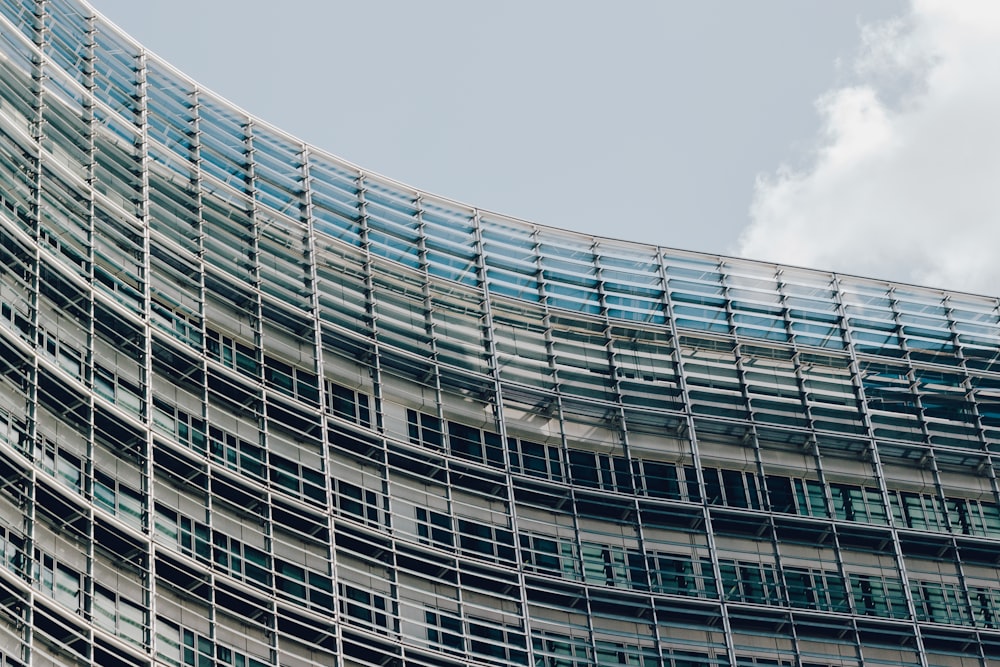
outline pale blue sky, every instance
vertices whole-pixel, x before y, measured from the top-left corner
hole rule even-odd
[[[368,169],[443,196],[540,223],[603,235],[702,251],[730,253],[746,224],[756,176],[811,159],[820,120],[813,105],[823,92],[850,79],[860,40],[860,26],[902,12],[903,0],[628,2],[421,2],[389,1],[366,2],[209,0],[93,0],[95,8],[188,75],[252,113],[316,145]]]

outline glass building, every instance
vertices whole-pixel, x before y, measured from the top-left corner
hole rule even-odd
[[[460,667],[469,665],[727,667],[981,666],[1000,662],[1000,510],[993,447],[1000,449],[1000,315],[996,299],[591,237],[514,220],[432,196],[359,169],[262,123],[184,77],[76,0],[0,1],[0,665],[307,665]]]

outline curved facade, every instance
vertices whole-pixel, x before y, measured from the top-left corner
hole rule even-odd
[[[0,665],[536,665],[749,666],[986,665],[1000,662],[1000,508],[993,450],[1000,447],[1000,324],[998,300],[577,235],[469,208],[365,172],[273,129],[191,82],[75,0],[2,0],[0,15]]]

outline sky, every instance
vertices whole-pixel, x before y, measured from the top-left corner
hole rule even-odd
[[[366,169],[443,196],[530,221],[605,236],[1000,296],[1000,262],[991,261],[1000,245],[1000,100],[1000,4],[981,0],[840,0],[836,2],[681,0],[612,3],[587,0],[472,2],[456,0],[342,2],[325,0],[92,0],[96,9],[186,74],[262,119]]]

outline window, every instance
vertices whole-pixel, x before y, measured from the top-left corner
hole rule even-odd
[[[80,351],[74,347],[60,340],[52,334],[39,328],[37,335],[38,351],[53,360],[61,368],[73,377],[79,380],[83,380],[83,357]]]
[[[656,553],[648,555],[649,573],[653,592],[698,597],[718,597],[710,558],[693,559],[685,555]]]
[[[256,379],[259,377],[259,366],[255,349],[251,346],[245,344],[211,329],[206,329],[206,352],[210,358],[249,377]]]
[[[328,381],[326,383],[328,408],[335,416],[360,425],[366,428],[372,428],[370,401],[369,396]]]
[[[133,644],[140,646],[145,643],[147,616],[146,610],[140,606],[120,596],[112,590],[95,582],[94,586],[93,609],[93,618],[96,626]]]
[[[0,303],[0,318],[7,321],[12,328],[20,333],[22,338],[30,342],[32,337],[29,334],[31,328],[30,319],[22,314],[15,308],[6,303]]]
[[[137,415],[141,415],[143,403],[139,386],[125,379],[118,377],[110,371],[96,365],[94,372],[93,387],[96,394],[126,410]]]
[[[756,475],[750,472],[711,468],[704,468],[705,491],[709,504],[722,504],[734,507],[760,509],[761,505]]]
[[[630,645],[618,642],[597,640],[596,645],[597,666],[601,667],[613,665],[636,665],[644,667],[659,667],[663,664],[656,649],[652,647]]]
[[[633,464],[636,474],[637,484],[641,486],[644,492],[651,497],[678,500],[683,499],[677,465],[670,463],[646,460],[634,460]]]
[[[427,626],[427,638],[429,643],[440,649],[450,652],[460,653],[464,651],[465,644],[462,632],[462,622],[460,618],[437,611],[429,611],[424,612]]]
[[[141,530],[143,517],[143,501],[142,494],[121,483],[117,479],[98,470],[95,470],[93,492],[95,505],[104,509],[129,525]]]
[[[271,583],[270,564],[270,558],[264,551],[243,543],[217,530],[213,530],[213,562],[217,567],[237,579],[244,580],[251,583],[255,582],[265,587],[269,587]]]
[[[737,656],[737,667],[793,667],[798,663],[788,660],[777,660],[773,658],[769,658],[750,656]],[[809,663],[803,663],[803,667],[828,667],[825,665],[812,665]]]
[[[536,664],[543,664],[547,667],[589,667],[593,664],[589,641],[585,638],[565,636],[551,633],[541,633],[533,632],[532,643],[533,651],[536,657]]]
[[[389,628],[388,604],[386,597],[346,584],[338,584],[340,596],[340,612],[345,616],[348,623],[363,625],[382,633]]]
[[[276,558],[275,563],[275,586],[279,593],[308,602],[312,606],[328,611],[333,611],[332,580],[328,575]]]
[[[0,442],[6,443],[17,448],[25,437],[24,429],[21,421],[8,411],[0,407]]]
[[[725,600],[763,604],[780,604],[781,598],[778,592],[777,579],[774,566],[770,564],[727,560],[720,560],[719,565],[721,577],[722,593]]]
[[[580,579],[575,545],[572,541],[551,537],[546,537],[520,533],[519,539],[524,566],[530,571],[558,576],[576,580]]]
[[[887,524],[886,513],[881,498],[881,494],[878,489],[842,484],[830,484],[835,517],[841,520],[878,524],[883,525]]]
[[[563,481],[563,467],[561,461],[560,447],[550,445],[545,445],[517,438],[509,437],[507,441],[509,454],[509,460],[512,471],[516,473],[544,478],[559,482]]]
[[[877,575],[851,574],[849,577],[856,614],[895,618],[908,618],[908,612],[901,581],[897,579],[885,578]]]
[[[230,469],[247,474],[260,479],[264,478],[265,453],[262,447],[242,439],[212,425],[209,429],[209,451],[212,459]]]
[[[33,580],[35,588],[45,595],[53,599],[74,612],[81,612],[82,597],[80,573],[68,566],[57,561],[50,555],[36,548],[34,552],[33,571]]]
[[[502,468],[504,464],[502,441],[501,437],[497,434],[455,422],[448,422],[449,442],[451,454],[455,456],[485,463]]]
[[[969,586],[969,594],[972,605],[972,612],[976,626],[995,629],[1000,621],[1000,590],[981,587],[973,587]]]
[[[806,479],[789,478],[775,475],[767,475],[766,480],[769,500],[772,511],[818,517],[828,517],[823,486],[820,482]]]
[[[570,449],[569,453],[570,471],[575,483],[584,486],[619,492],[632,493],[634,489],[629,460],[625,457],[608,455]]]
[[[991,537],[1000,536],[1000,508],[994,503],[962,498],[946,498],[945,505],[952,531],[968,535],[987,536]]]
[[[193,521],[189,518],[161,505],[157,504],[155,508],[155,533],[160,542],[176,547],[180,552],[197,557],[205,562],[211,562],[210,530],[207,525]]]
[[[325,505],[327,501],[325,477],[323,473],[276,454],[272,453],[270,475],[272,483],[278,487],[284,489],[301,498]]]
[[[156,430],[173,438],[181,444],[203,454],[205,450],[205,441],[206,428],[204,420],[193,416],[158,398],[154,397],[154,404],[153,425]]]
[[[945,515],[945,508],[938,496],[893,490],[889,490],[889,499],[894,521],[897,525],[921,530],[940,531],[945,531],[947,525]]]
[[[267,589],[271,586],[270,557],[264,551],[242,542],[220,531],[211,529],[205,525],[158,504],[155,511],[155,531],[158,541],[177,548],[180,552],[194,557],[237,579],[257,584]]]
[[[66,486],[78,493],[82,493],[82,470],[80,457],[60,447],[45,438],[38,446],[36,453],[36,460],[40,468],[57,479]]]
[[[264,356],[265,369],[264,378],[267,386],[277,390],[289,396],[315,405],[319,405],[319,388],[317,375],[298,367],[292,366],[270,356]]]
[[[24,563],[24,537],[0,525],[0,567],[5,567],[14,572],[20,573]]]
[[[801,568],[793,568],[785,567],[784,573],[788,591],[788,595],[791,606],[801,608],[845,612],[849,611],[847,600],[846,588],[842,579],[838,574]]]
[[[586,583],[622,588],[632,588],[638,590],[649,590],[649,581],[644,557],[638,550],[626,549],[622,547],[583,542],[581,546],[584,579]]]
[[[375,492],[336,478],[330,478],[333,484],[335,504],[339,511],[363,522],[372,527],[389,527],[389,516],[386,497]]]
[[[506,664],[527,664],[527,653],[525,649],[525,638],[522,634],[508,630],[505,626],[497,626],[484,620],[471,619],[468,625],[472,653],[496,659]]]
[[[194,667],[214,667],[218,666],[245,667],[267,667],[267,663],[214,642],[209,638],[186,629],[181,629],[179,633],[182,639],[182,644],[178,645],[181,661],[167,660],[172,664],[182,665]],[[176,645],[172,638],[164,637],[158,633],[158,639],[167,640],[158,644]],[[167,657],[158,652],[157,657]],[[157,627],[161,625],[158,617]]]
[[[510,561],[515,561],[513,534],[510,530],[503,529],[489,524],[480,523],[465,519],[458,519],[458,525],[460,545],[463,552],[468,555],[484,555]]]
[[[451,517],[446,514],[417,507],[415,511],[418,535],[423,543],[429,543],[439,547],[450,548],[454,546],[454,538]]]
[[[409,440],[413,444],[431,448],[439,451],[443,449],[443,428],[441,420],[437,417],[407,408],[407,419]]]
[[[969,621],[968,613],[964,599],[964,593],[958,585],[952,583],[910,580],[910,587],[914,600],[914,606],[918,620],[930,622],[967,625]],[[973,599],[974,606],[977,600]]]
[[[188,315],[179,307],[167,302],[173,301],[164,294],[152,289],[151,293],[150,306],[151,320],[159,329],[173,336],[182,342],[196,348],[200,348],[202,339],[196,319]],[[221,348],[218,356],[210,353],[213,358],[220,360]]]

